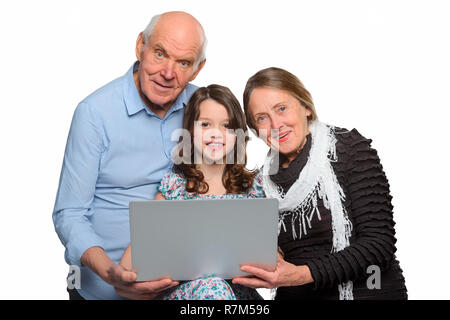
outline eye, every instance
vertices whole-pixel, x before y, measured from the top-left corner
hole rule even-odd
[[[256,117],[256,122],[257,122],[259,123],[264,121],[265,119],[266,121],[266,116],[262,115]]]
[[[288,108],[285,106],[280,106],[278,110],[282,112],[283,112]]]
[[[208,127],[209,125],[209,123],[207,122],[201,122],[200,125],[202,127]]]
[[[158,59],[164,58],[162,57],[164,56],[162,52],[158,51],[157,52],[156,50],[155,55]]]
[[[224,126],[224,127],[228,129],[229,127],[230,129],[230,124],[226,123],[222,125]]]
[[[187,61],[181,61],[180,64],[182,67],[187,67],[191,64]]]

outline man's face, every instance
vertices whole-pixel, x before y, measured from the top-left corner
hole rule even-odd
[[[150,104],[159,106],[166,110],[173,104],[179,95],[190,81],[194,80],[200,70],[204,66],[202,62],[195,71],[195,65],[201,50],[201,40],[198,32],[193,32],[187,27],[185,31],[181,26],[168,25],[164,23],[158,23],[146,46],[141,33],[137,41],[136,54],[140,64],[137,74],[137,84],[140,89],[142,95],[149,100]]]

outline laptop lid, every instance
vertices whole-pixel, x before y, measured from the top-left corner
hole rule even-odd
[[[165,277],[170,277],[174,280],[191,280],[205,276],[215,276],[225,279],[230,279],[236,276],[247,274],[240,270],[240,266],[247,263],[273,269],[276,265],[278,229],[278,199],[237,199],[235,200],[166,200],[134,201],[130,202],[130,220],[132,264],[138,275],[137,281],[143,281]]]

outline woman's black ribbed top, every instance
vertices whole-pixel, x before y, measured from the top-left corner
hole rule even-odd
[[[354,129],[350,131],[335,127],[337,161],[332,163],[335,174],[346,196],[344,204],[353,227],[350,246],[336,253],[331,253],[332,241],[331,212],[324,207],[322,200],[318,199],[320,215],[315,215],[311,222],[311,228],[307,227],[307,234],[303,233],[300,239],[294,240],[292,230],[294,226],[296,234],[300,235],[300,224],[290,215],[285,216],[279,236],[279,245],[285,256],[285,260],[296,265],[308,265],[315,282],[304,286],[278,288],[276,299],[339,299],[338,284],[353,281],[353,299],[407,299],[407,292],[402,271],[395,256],[396,244],[393,215],[389,185],[376,151],[370,146],[371,140],[365,138]],[[296,158],[290,163],[288,168],[280,168],[277,174],[270,177],[286,193],[298,178],[301,171],[307,162],[311,145],[311,135],[308,135],[305,145]],[[376,277],[377,270],[380,270],[379,282]],[[285,159],[281,155],[280,164]]]

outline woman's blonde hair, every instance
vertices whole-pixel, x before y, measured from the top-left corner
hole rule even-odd
[[[293,74],[281,68],[272,67],[261,70],[248,79],[243,96],[244,111],[246,116],[247,124],[250,128],[256,130],[253,119],[249,111],[249,101],[253,90],[262,87],[283,90],[290,94],[299,101],[301,105],[310,110],[311,114],[308,118],[309,122],[318,119],[317,115],[311,95],[300,80]]]

